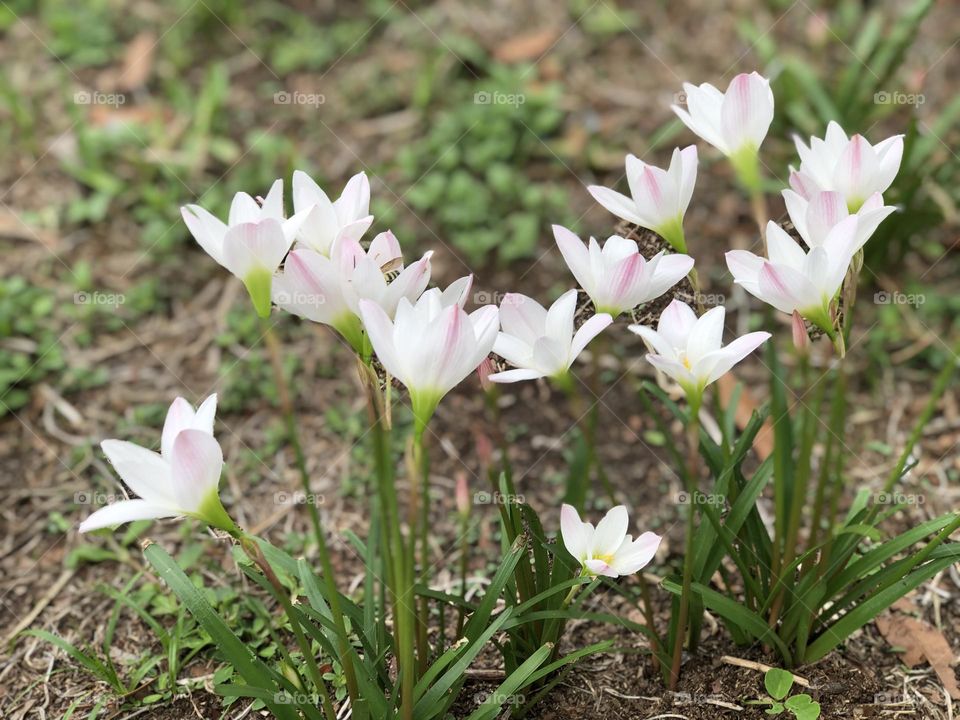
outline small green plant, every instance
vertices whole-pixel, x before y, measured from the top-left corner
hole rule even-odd
[[[788,671],[776,668],[771,668],[764,675],[764,685],[769,697],[760,700],[748,701],[748,704],[761,705],[770,705],[765,711],[770,716],[780,715],[785,712],[789,712],[798,720],[816,720],[820,717],[821,709],[820,704],[814,701],[809,694],[804,693],[788,696],[795,680],[794,675]]]

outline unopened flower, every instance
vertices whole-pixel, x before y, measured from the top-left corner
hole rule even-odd
[[[80,533],[137,520],[182,516],[194,517],[212,526],[231,532],[237,529],[220,502],[218,488],[223,462],[222,450],[212,434],[217,398],[212,394],[195,410],[184,398],[177,398],[168,410],[161,438],[161,452],[157,453],[129,442],[111,439],[101,442],[102,449],[123,481],[140,498],[115,502],[97,510],[80,525]]]
[[[181,209],[181,214],[189,230],[200,246],[216,261],[244,282],[257,313],[264,318],[270,314],[271,278],[289,249],[304,217],[301,213],[285,220],[283,214],[283,181],[278,179],[273,184],[262,204],[246,193],[236,193],[232,203],[226,224],[198,205],[187,205]]]
[[[674,150],[669,168],[665,170],[645,163],[631,154],[626,155],[626,172],[631,198],[603,186],[589,186],[588,190],[599,203],[616,216],[658,233],[679,252],[687,252],[682,224],[684,215],[691,199],[696,179],[698,162],[696,146],[691,145],[682,150],[678,148]]]
[[[392,318],[402,297],[414,302],[423,292],[430,279],[430,251],[409,267],[404,267],[398,242],[390,231],[375,236],[367,252],[354,238],[342,237],[335,243],[330,258],[310,248],[298,248],[290,253],[284,265],[283,272],[274,279],[273,299],[280,308],[311,321],[326,324],[337,330],[358,353],[363,351],[363,332],[359,317],[359,300],[366,299],[374,301]],[[459,281],[461,289],[471,281],[466,278]]]
[[[641,256],[636,241],[612,235],[602,247],[591,236],[588,247],[574,234],[562,226],[554,225],[553,230],[557,244],[569,268],[579,284],[591,298],[597,313],[605,313],[614,318],[620,314],[660,296],[689,273],[694,263],[694,259],[684,254],[666,254],[662,251],[647,261]]]
[[[805,252],[794,239],[774,222],[768,222],[766,238],[769,260],[744,250],[734,250],[726,253],[726,261],[735,281],[751,294],[787,314],[792,314],[795,310],[833,337],[833,324],[831,304],[838,294],[848,269],[857,250],[857,216],[849,216],[835,225],[822,244]]]
[[[414,305],[406,298],[401,298],[394,321],[375,301],[361,299],[359,303],[361,317],[375,353],[387,372],[405,385],[410,393],[415,418],[421,428],[426,425],[443,396],[475,370],[491,351],[499,329],[497,306],[487,305],[467,315],[462,306],[462,293],[455,292],[445,295],[435,288],[423,294]]]
[[[501,330],[492,350],[516,368],[491,375],[490,381],[504,383],[548,377],[564,380],[572,364],[590,341],[613,322],[609,314],[594,315],[574,333],[574,320],[577,302],[577,291],[573,289],[565,293],[547,310],[532,298],[514,292],[505,295],[500,307]]]
[[[836,191],[815,191],[807,198],[790,189],[784,189],[782,193],[791,220],[795,228],[809,248],[824,246],[831,230],[842,220],[850,215],[845,199],[842,194]],[[858,251],[864,245],[884,219],[897,209],[892,206],[884,206],[881,194],[877,191],[865,201],[856,213],[858,220],[856,232],[855,246]]]
[[[298,170],[293,173],[293,202],[295,214],[305,214],[297,236],[298,241],[307,247],[323,255],[329,255],[336,241],[342,238],[359,240],[371,225],[374,218],[369,212],[370,196],[369,182],[364,172],[353,176],[347,183],[340,197],[332,202],[316,182],[304,172]]]
[[[629,521],[626,508],[622,505],[614,507],[599,521],[595,529],[590,522],[582,522],[574,506],[563,504],[561,512],[561,536],[565,547],[572,557],[580,563],[585,574],[612,577],[629,575],[637,572],[650,563],[656,553],[662,538],[652,532],[644,532],[635,541],[628,532]]]
[[[730,159],[741,180],[748,189],[755,190],[759,188],[758,150],[767,133],[774,115],[774,99],[769,80],[756,73],[735,76],[724,94],[708,82],[697,86],[687,83],[683,84],[687,106],[686,110],[674,104],[671,108],[690,130],[719,150]]]
[[[750,332],[723,347],[722,340],[725,316],[725,307],[714,307],[698,318],[689,305],[674,299],[661,315],[656,330],[646,326],[632,325],[629,329],[643,338],[653,351],[645,357],[654,366],[676,381],[686,393],[690,403],[698,405],[704,389],[729,371],[770,337],[770,332]]]
[[[895,135],[873,146],[862,136],[857,134],[849,138],[836,121],[830,121],[824,138],[811,137],[809,146],[797,137],[795,142],[801,161],[799,169],[794,171],[791,167],[790,186],[802,197],[809,199],[818,191],[837,191],[843,196],[850,212],[856,212],[875,193],[884,193],[893,182],[900,167],[903,151],[903,135]]]

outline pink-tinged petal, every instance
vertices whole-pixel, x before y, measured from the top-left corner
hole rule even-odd
[[[545,377],[545,373],[534,369],[518,368],[491,374],[488,379],[492,382],[504,384],[537,379]]]
[[[687,356],[690,362],[695,364],[700,358],[720,348],[722,341],[725,317],[725,309],[722,305],[711,309],[698,318],[691,330],[686,346]]]
[[[724,96],[718,89],[708,83],[704,83],[699,86],[695,86],[689,83],[683,84],[688,110],[672,104],[671,108],[691,131],[724,153],[730,152],[721,133],[721,110]]]
[[[606,240],[600,253],[602,259],[608,268],[613,264],[634,256],[639,255],[639,250],[636,241],[616,235],[612,235]]]
[[[571,361],[575,359],[580,355],[590,342],[613,322],[612,317],[606,313],[596,315],[587,320],[577,331],[573,338],[570,353]]]
[[[854,202],[858,206],[875,190],[880,190],[876,187],[880,168],[877,157],[873,149],[860,134],[853,136],[838,161],[835,173],[835,186],[846,198],[850,202]]]
[[[601,560],[595,559],[591,559],[586,562],[585,566],[588,571],[589,572],[594,575],[610,577],[617,577],[616,571],[608,564]]]
[[[470,296],[473,283],[473,274],[458,279],[449,285],[441,294],[441,305],[445,307],[455,304],[462,308],[465,307],[466,303]]]
[[[261,220],[261,209],[256,200],[247,193],[243,192],[237,192],[234,197],[229,211],[227,224],[231,227],[242,223],[252,223]]]
[[[365,173],[360,172],[349,179],[340,197],[334,204],[341,226],[369,215],[370,191],[369,181]]]
[[[170,462],[157,453],[130,442],[110,439],[102,441],[101,446],[104,453],[125,484],[138,496],[154,504],[173,504],[175,496],[171,484]]]
[[[405,372],[394,342],[394,325],[381,307],[373,301],[362,299],[359,302],[360,315],[374,351],[387,372],[407,385],[410,379]],[[409,303],[402,299],[398,313],[398,323],[400,313],[410,309]]]
[[[791,189],[785,189],[780,192],[784,200],[787,212],[790,220],[793,224],[798,233],[809,247],[811,241],[806,219],[809,205],[809,201],[798,193]]]
[[[655,330],[649,327],[641,325],[631,325],[627,328],[645,340],[648,346],[656,354],[666,358],[675,357],[677,348],[673,346]]]
[[[405,298],[412,302],[419,298],[429,283],[432,268],[431,263],[432,251],[428,251],[422,258],[406,268],[389,284],[384,302],[385,308],[390,314],[394,314],[397,306],[401,298]]]
[[[841,193],[834,191],[817,192],[811,199],[807,211],[807,225],[809,229],[811,247],[822,244],[832,228],[849,214],[846,202]]]
[[[790,314],[796,309],[804,308],[819,302],[819,294],[814,286],[800,271],[784,265],[776,266],[766,261],[759,274],[758,281],[758,297],[782,312]],[[743,286],[749,291],[749,287]]]
[[[534,299],[519,293],[507,293],[501,302],[500,309],[500,321],[503,331],[520,339],[532,346],[536,340],[546,334],[546,327],[548,312]]]
[[[161,456],[169,460],[174,440],[177,434],[182,430],[192,427],[195,415],[194,407],[183,397],[177,397],[170,406],[167,412],[161,436]]]
[[[571,289],[566,292],[552,304],[546,315],[545,322],[545,334],[552,339],[560,342],[565,348],[569,347],[574,331],[574,318],[577,306],[577,289]]]
[[[766,135],[773,118],[774,110],[773,96],[768,81],[759,74],[755,73],[737,75],[731,82],[725,94],[721,110],[721,126],[723,138],[731,153],[749,145],[758,149]]]
[[[228,229],[224,243],[224,265],[236,276],[243,279],[252,271],[261,269],[272,273],[277,269],[287,252],[291,243],[285,236],[279,221],[272,219],[268,219],[255,223],[244,223]]]
[[[791,169],[789,177],[789,183],[792,189],[803,198],[808,199],[821,189],[819,185],[808,174]]]
[[[681,177],[681,182],[679,190],[679,208],[681,213],[685,213],[691,200],[697,177],[698,161],[698,151],[694,144],[680,150],[680,158],[682,170]]]
[[[341,276],[331,260],[310,249],[302,248],[291,252],[286,260],[282,274],[275,277],[273,281],[273,300],[281,309],[311,321],[329,324],[351,311],[344,298],[340,286]]]
[[[468,315],[474,337],[473,349],[471,355],[471,369],[476,368],[491,351],[499,334],[500,328],[499,309],[495,306],[490,305],[479,308]]]
[[[223,265],[223,243],[227,228],[225,224],[206,210],[196,205],[189,205],[181,208],[181,215],[191,234],[204,251],[218,263]]]
[[[880,160],[873,189],[881,193],[886,191],[893,182],[900,168],[904,148],[902,135],[897,135],[881,142],[874,146],[874,150]]]
[[[633,574],[649,564],[654,557],[660,545],[662,538],[654,533],[649,531],[640,535],[636,540],[629,542],[628,537],[615,555],[611,564],[612,568],[621,576]]]
[[[659,297],[689,274],[694,265],[694,258],[684,254],[670,253],[651,260],[648,265],[653,267],[651,269],[649,282],[642,297],[638,302],[647,302]]]
[[[779,265],[785,265],[797,269],[802,268],[806,255],[801,247],[789,234],[773,221],[768,221],[766,236],[767,252],[770,262]]]
[[[610,273],[607,281],[608,285],[602,292],[602,310],[612,312],[622,312],[630,309],[633,305],[633,298],[638,282],[643,276],[645,261],[638,253],[619,261]]]
[[[608,511],[596,526],[590,550],[591,556],[604,555],[613,556],[619,548],[627,532],[629,522],[626,507],[621,504]]]
[[[614,190],[601,186],[593,185],[586,187],[588,191],[600,205],[616,216],[635,224],[646,227],[651,220],[642,217],[638,214],[635,202],[630,198]]]
[[[378,266],[382,267],[395,260],[402,257],[402,253],[399,242],[392,231],[387,230],[375,236],[370,244],[367,254]]]
[[[197,409],[194,418],[192,426],[193,428],[207,432],[212,435],[213,431],[218,399],[217,393],[213,393],[204,400]]]
[[[129,522],[140,520],[174,517],[183,513],[167,506],[157,505],[144,500],[134,499],[115,502],[99,509],[82,522],[79,527],[79,532],[84,533]]]
[[[560,526],[561,536],[564,546],[572,557],[582,563],[588,551],[592,536],[592,527],[582,522],[579,515],[573,505],[563,504],[561,510]]]
[[[198,511],[211,492],[216,492],[218,486],[223,464],[223,455],[219,444],[213,436],[201,430],[188,429],[180,432],[175,439],[171,455],[171,468],[173,492],[178,507],[187,512]]]
[[[473,363],[472,359],[476,341],[470,319],[459,306],[451,306],[443,309],[438,320],[430,327],[424,342],[424,347],[432,349],[433,353],[432,361],[424,367],[422,378],[418,378],[414,387],[432,390],[444,394],[473,372],[492,347]]]
[[[686,348],[688,338],[697,320],[697,316],[690,306],[680,300],[674,299],[664,310],[659,319],[657,331],[672,348]]]
[[[593,285],[591,281],[590,260],[586,245],[573,233],[560,225],[553,225],[552,227],[557,245],[568,267],[580,286],[585,289],[588,293],[592,292]]]
[[[645,164],[634,182],[635,187],[634,198],[639,214],[649,219],[654,226],[658,226],[677,215],[678,207],[676,186],[671,187],[667,173],[658,168]]]
[[[735,250],[726,252],[725,257],[728,268],[733,276],[736,283],[744,287],[747,291],[756,296],[759,291],[758,283],[759,275],[765,261],[763,258],[745,250]]]
[[[712,365],[707,378],[707,384],[714,382],[729,371],[771,337],[770,332],[760,331],[747,334],[737,339],[703,359],[704,365]]]

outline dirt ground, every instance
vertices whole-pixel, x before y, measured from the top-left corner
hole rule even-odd
[[[153,437],[163,419],[136,413],[136,407],[166,405],[179,393],[192,400],[242,384],[232,373],[264,374],[263,345],[232,337],[230,310],[246,302],[242,288],[193,246],[155,265],[137,241],[138,220],[123,210],[101,221],[68,223],[54,230],[24,230],[24,216],[89,191],[62,168],[56,148],[71,140],[67,119],[48,112],[37,131],[49,153],[14,152],[3,167],[2,271],[58,293],[61,266],[89,263],[99,286],[123,291],[149,275],[174,291],[165,307],[132,320],[89,328],[59,317],[55,327],[72,367],[105,371],[109,380],[92,389],[41,382],[30,388],[29,403],[0,419],[0,637],[0,718],[60,718],[78,697],[76,717],[83,717],[108,691],[47,642],[17,633],[29,627],[50,630],[81,646],[98,645],[115,602],[100,587],[123,588],[139,571],[152,578],[136,547],[78,536],[75,525],[89,512],[82,495],[121,491],[96,444],[107,437]],[[626,150],[668,120],[670,96],[686,78],[717,78],[728,66],[752,70],[751,51],[737,36],[736,24],[754,5],[741,1],[711,13],[698,3],[643,4],[643,22],[600,43],[579,27],[582,14],[539,0],[528,3],[436,3],[397,30],[376,35],[363,53],[328,66],[323,76],[331,87],[348,86],[374,57],[399,69],[390,81],[410,85],[417,43],[431,44],[450,63],[463,62],[433,34],[452,27],[490,50],[535,29],[561,28],[537,57],[535,73],[545,82],[561,79],[567,119],[559,139],[569,163],[556,156],[542,167],[569,191],[570,209],[588,231],[602,237],[612,230],[611,218],[591,201],[584,184],[617,181],[622,153],[597,152],[593,138]],[[571,647],[614,636],[623,650],[583,661],[530,715],[545,720],[568,718],[760,718],[763,673],[726,662],[724,657],[776,664],[760,647],[736,648],[716,622],[711,622],[699,654],[686,658],[679,692],[666,694],[641,650],[645,641],[621,629],[584,623],[573,626],[565,642]],[[355,477],[365,469],[362,433],[349,424],[364,411],[350,356],[328,332],[284,317],[276,318],[286,352],[300,359],[296,401],[304,444],[344,588],[362,575],[359,560],[337,531],[366,532],[369,510]],[[878,350],[883,308],[863,301],[850,350],[857,380],[849,437],[857,438],[848,472],[852,483],[877,489],[889,471],[927,397],[932,375],[928,352],[948,344],[952,319],[930,328],[905,309],[893,345]],[[681,485],[634,392],[638,378],[651,376],[636,338],[619,331],[601,359],[606,379],[601,397],[601,460],[639,525],[666,535],[652,573],[661,577],[676,559],[682,542],[680,510],[672,500]],[[954,718],[957,706],[929,665],[904,666],[873,624],[817,664],[797,670],[828,718]],[[218,433],[229,465],[222,485],[225,503],[241,524],[282,546],[307,532],[307,514],[275,498],[299,488],[291,450],[275,440],[280,416],[269,399],[254,399],[218,415]],[[466,474],[472,490],[484,490],[477,438],[495,432],[473,379],[443,401],[434,424],[431,507],[439,588],[457,577],[452,490],[457,476]],[[540,384],[506,388],[499,401],[520,493],[545,513],[559,504],[572,416],[565,401]],[[371,178],[374,194],[392,194],[389,146],[426,132],[429,122],[406,123],[396,110],[356,120],[332,106],[323,127],[303,136],[303,154],[322,154],[338,186],[363,163],[388,170]],[[721,255],[736,240],[755,241],[752,220],[720,163],[703,168],[687,223],[706,292],[730,293]],[[956,386],[948,388],[918,446],[918,460],[904,491],[922,493],[925,502],[890,520],[891,532],[958,507],[960,400]],[[957,92],[959,14],[949,2],[940,2],[924,23],[921,42],[906,67],[929,67],[927,106],[935,108]],[[218,718],[223,704],[210,690],[217,661],[204,651],[182,668],[183,677],[198,679],[174,699],[134,710],[110,699],[99,718]],[[535,260],[476,268],[478,290],[493,292],[516,288],[540,296],[572,283],[544,225]],[[927,241],[945,249],[937,264],[915,254],[873,278],[877,288],[894,290],[919,277],[932,296],[953,297],[959,294],[956,224],[934,232]],[[956,654],[960,652],[960,573],[954,566],[909,597],[915,612],[941,630]],[[156,522],[147,534],[171,552],[200,543],[205,560],[236,573],[225,544],[180,523]],[[497,554],[495,508],[475,508],[471,573],[481,578]],[[133,613],[120,613],[113,650],[119,661],[156,646],[156,638]],[[777,39],[809,33],[813,14],[802,1],[783,13],[763,10],[763,23]],[[57,64],[28,25],[12,25],[20,63],[34,62],[41,71]],[[499,667],[475,666],[456,711],[466,716],[495,684]],[[463,261],[449,246],[437,246],[435,273],[444,283],[466,272]],[[753,360],[738,371],[738,378],[762,400],[762,368]],[[113,559],[76,561],[76,549],[91,544],[111,549]],[[614,596],[597,596],[591,601],[629,614]],[[245,702],[225,712],[231,720],[253,715]],[[240,93],[266,72],[253,62]],[[863,128],[874,141],[896,131],[894,127]],[[430,242],[430,216],[422,218],[424,240]]]

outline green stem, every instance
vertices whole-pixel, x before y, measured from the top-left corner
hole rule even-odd
[[[420,516],[419,521],[420,559],[420,579],[425,582],[430,566],[429,527],[429,457],[426,451],[424,439],[427,424],[416,420],[413,447],[414,460],[419,482],[419,498]],[[428,598],[424,596],[419,599],[417,643],[418,647],[418,666],[421,674],[428,670],[429,654],[429,643],[427,635],[429,616]],[[412,528],[411,533],[416,535]]]
[[[348,691],[352,705],[360,698],[353,661],[347,647],[349,641],[329,551],[312,491],[306,460],[299,438],[293,405],[283,369],[281,346],[268,320],[262,319],[261,324],[273,371],[282,413],[284,417],[287,436],[293,451],[316,541],[331,610],[337,631],[341,662],[343,667]]]

